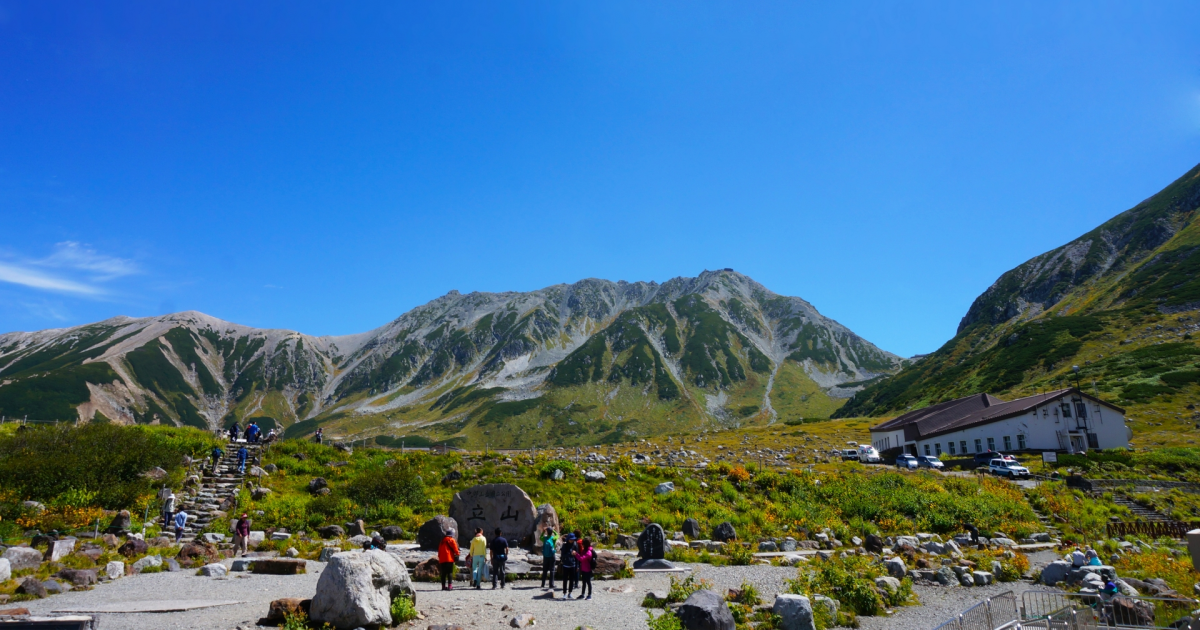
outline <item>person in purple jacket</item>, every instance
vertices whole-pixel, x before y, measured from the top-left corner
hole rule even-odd
[[[235,557],[239,552],[244,556],[248,550],[248,541],[251,525],[246,513],[243,513],[235,525],[234,532],[234,547]]]

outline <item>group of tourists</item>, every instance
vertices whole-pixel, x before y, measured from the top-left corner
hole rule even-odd
[[[589,538],[581,537],[580,532],[569,532],[561,537],[553,529],[546,529],[539,538],[543,558],[541,580],[541,589],[554,591],[556,569],[562,569],[562,590],[564,598],[571,599],[576,587],[580,589],[577,599],[591,599],[593,591],[592,582],[597,562],[597,554]],[[484,581],[490,579],[493,589],[506,587],[506,563],[510,547],[500,528],[496,528],[493,538],[489,541],[485,536],[482,528],[476,528],[474,537],[470,540],[469,553],[471,572],[471,586],[480,590]],[[453,590],[453,578],[458,558],[461,552],[454,531],[448,531],[439,545],[438,554],[439,573],[442,590]]]
[[[249,443],[259,443],[263,438],[262,430],[258,427],[257,423],[252,421],[246,427],[243,431],[239,431],[239,426],[236,421],[228,428],[229,441],[236,442],[241,434],[244,440]],[[275,433],[273,429],[271,433],[268,437],[268,441],[273,441]]]

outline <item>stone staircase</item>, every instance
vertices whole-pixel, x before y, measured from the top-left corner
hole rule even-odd
[[[1127,507],[1137,520],[1153,522],[1173,522],[1173,519],[1150,508],[1144,506],[1131,499],[1124,494],[1114,493],[1112,499],[1113,503],[1120,506]]]
[[[223,446],[224,454],[214,469],[211,464],[211,458],[204,460],[198,469],[194,469],[188,475],[200,477],[200,484],[193,486],[196,494],[191,494],[191,489],[185,490],[186,495],[176,507],[181,507],[189,516],[183,537],[184,542],[191,541],[216,518],[220,518],[221,506],[226,502],[236,504],[238,495],[242,488],[246,474],[238,472],[237,461],[237,451],[244,445],[248,451],[246,469],[247,473],[261,454],[263,445],[231,442]]]

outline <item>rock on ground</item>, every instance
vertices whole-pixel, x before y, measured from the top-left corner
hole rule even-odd
[[[9,561],[11,571],[17,571],[25,569],[36,569],[42,562],[43,554],[37,550],[29,547],[10,547],[4,553],[3,558]]]
[[[390,612],[391,599],[403,595],[411,596],[415,602],[416,593],[410,581],[404,564],[391,554],[380,550],[344,552],[334,555],[320,577],[310,610],[310,618],[319,623],[327,622],[338,628],[353,628],[372,625],[389,625],[392,620]]]
[[[780,616],[781,620],[780,630],[815,630],[814,616],[810,600],[806,596],[787,594],[777,594],[772,609],[772,613]]]
[[[701,590],[692,594],[679,608],[677,614],[686,630],[735,630],[735,622],[723,598],[715,592],[710,590]]]

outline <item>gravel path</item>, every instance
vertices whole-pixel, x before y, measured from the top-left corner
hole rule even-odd
[[[19,603],[35,614],[46,614],[59,608],[123,602],[163,600],[235,600],[243,603],[176,613],[100,614],[100,627],[106,630],[144,630],[148,628],[178,630],[233,630],[240,625],[254,626],[255,622],[266,615],[270,601],[285,597],[312,597],[324,563],[307,561],[308,574],[292,576],[255,575],[247,573],[232,573],[226,578],[199,577],[189,570],[130,576],[99,585],[89,591],[72,591],[41,600]]]
[[[1007,591],[1013,591],[1019,607],[1021,593],[1036,587],[1028,582],[1019,581],[972,588],[915,585],[914,590],[921,602],[922,606],[908,606],[897,608],[891,616],[871,617],[859,617],[860,630],[881,630],[899,628],[918,630],[933,629],[987,598],[996,596]]]

